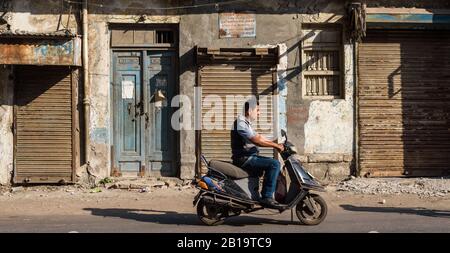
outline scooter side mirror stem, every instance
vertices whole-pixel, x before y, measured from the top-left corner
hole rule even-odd
[[[202,161],[205,165],[206,166],[208,167],[209,163],[208,165],[208,162],[203,154],[202,153],[201,158]]]
[[[285,138],[285,143],[288,141],[287,134],[285,130],[281,129],[281,136]]]

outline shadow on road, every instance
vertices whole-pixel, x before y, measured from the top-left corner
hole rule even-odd
[[[431,217],[450,218],[450,211],[448,210],[434,210],[422,208],[410,208],[388,207],[362,207],[350,205],[340,205],[343,209],[348,211],[363,212],[367,212],[388,213],[392,213],[409,214],[425,216]]]
[[[180,213],[172,211],[165,211],[141,209],[130,209],[108,208],[103,209],[101,208],[84,208],[85,211],[90,211],[92,215],[106,217],[113,217],[134,220],[144,222],[148,222],[160,224],[187,225],[197,226],[203,224],[198,218],[195,213]],[[231,217],[226,220],[224,224],[232,226],[261,225],[267,224],[280,225],[296,225],[300,224],[298,221],[280,220],[280,217],[276,215],[269,215],[274,218],[262,218],[244,215],[244,216]]]

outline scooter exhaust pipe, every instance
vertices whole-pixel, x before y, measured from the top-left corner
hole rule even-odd
[[[211,196],[203,196],[204,201],[209,202],[207,203],[218,204],[224,206],[228,206],[233,208],[246,209],[251,208],[247,206],[246,206],[233,202],[230,200],[229,199],[215,198]]]

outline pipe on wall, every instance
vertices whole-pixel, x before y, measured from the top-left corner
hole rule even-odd
[[[360,176],[359,159],[359,123],[358,125],[359,119],[359,103],[358,90],[359,86],[358,77],[359,76],[358,69],[358,60],[359,56],[358,51],[359,44],[355,39],[353,42],[353,75],[354,87],[353,91],[354,111],[354,129],[353,152],[353,170],[351,174],[355,176]]]
[[[90,110],[90,92],[89,73],[88,50],[88,0],[84,0],[82,7],[82,15],[83,37],[83,45],[82,49],[83,53],[82,57],[83,63],[83,72],[84,94],[83,104],[84,106],[84,120],[85,136],[84,134],[85,142],[85,160],[87,165],[89,166],[90,142],[89,134]]]

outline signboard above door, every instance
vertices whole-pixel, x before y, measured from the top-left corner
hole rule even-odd
[[[225,13],[219,13],[219,38],[252,38],[256,37],[256,16],[254,12],[242,12],[238,13],[230,12]]]

